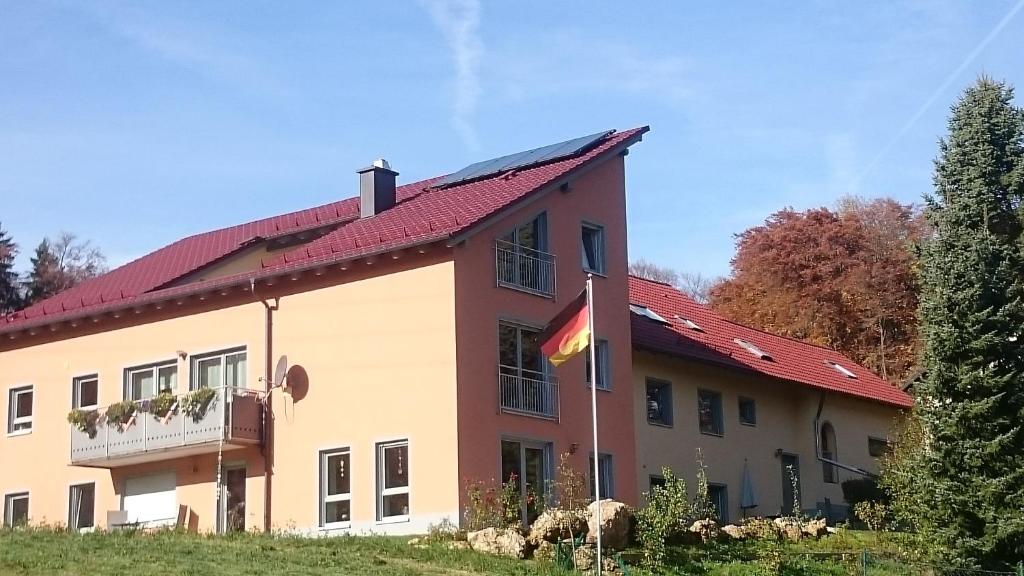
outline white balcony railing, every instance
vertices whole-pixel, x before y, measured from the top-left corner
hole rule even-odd
[[[555,296],[555,262],[554,255],[498,239],[495,246],[496,262],[497,285],[522,290],[546,296]]]
[[[499,396],[500,408],[504,412],[532,415],[555,419],[559,418],[559,396],[557,380],[552,376],[529,370],[520,369],[511,366],[499,365]]]

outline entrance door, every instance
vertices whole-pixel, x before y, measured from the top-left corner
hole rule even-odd
[[[221,533],[241,531],[245,531],[246,507],[246,469],[244,464],[226,464],[223,469],[222,478],[222,488],[220,502],[220,508],[218,512],[218,531]]]
[[[547,485],[550,478],[550,461],[551,447],[550,443],[544,443],[513,440],[502,440],[502,482],[508,482],[514,478],[521,501],[521,517],[526,524],[532,523],[539,514],[542,502],[546,495]]]
[[[793,454],[783,454],[781,458],[782,486],[782,504],[781,515],[786,516],[792,515],[794,511],[795,499],[800,497],[800,469],[798,456]],[[802,503],[796,503],[796,505],[802,507]],[[794,492],[794,486],[796,490],[796,495]]]

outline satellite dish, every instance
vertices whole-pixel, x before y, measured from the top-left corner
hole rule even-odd
[[[282,355],[279,359],[276,366],[274,377],[272,384],[274,386],[282,386],[283,388],[287,377],[288,368],[288,359],[286,355]]]

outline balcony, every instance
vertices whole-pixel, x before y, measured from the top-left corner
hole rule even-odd
[[[512,366],[499,365],[499,404],[502,412],[525,415],[557,420],[559,416],[559,397],[557,380],[552,376],[529,370],[520,369]]]
[[[499,239],[495,245],[497,284],[500,286],[519,290],[547,297],[553,297],[555,293],[555,262],[554,255]]]
[[[111,407],[99,410],[93,417],[94,425],[84,431],[75,425],[71,425],[71,465],[111,468],[227,450],[242,448],[260,443],[261,405],[254,391],[229,388],[217,388],[205,399],[200,395],[181,394],[175,397],[172,409],[163,416],[157,415],[156,400],[138,401],[126,421],[120,424],[109,414]]]

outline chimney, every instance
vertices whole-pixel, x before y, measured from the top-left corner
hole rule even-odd
[[[373,162],[371,166],[358,170],[360,185],[360,210],[362,218],[376,215],[394,206],[396,202],[396,177],[398,173],[391,170],[388,162],[382,158]]]

